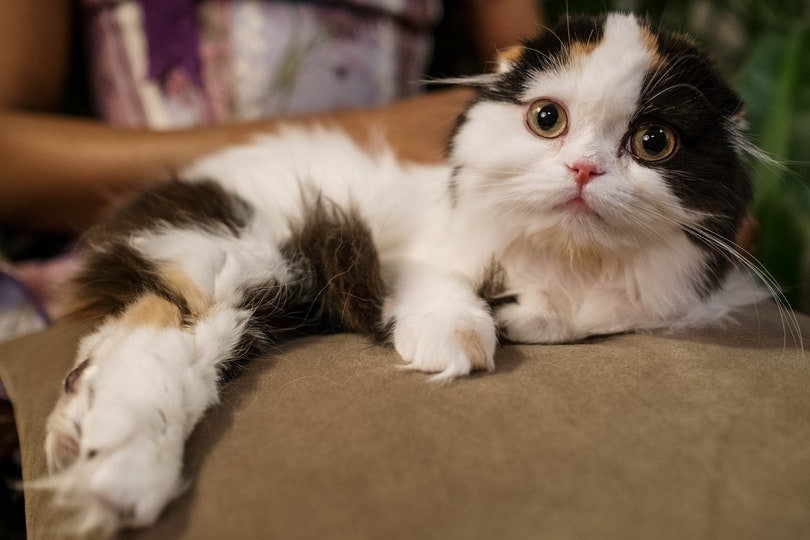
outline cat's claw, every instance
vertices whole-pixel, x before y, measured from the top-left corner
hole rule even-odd
[[[461,321],[447,321],[442,317],[423,317],[416,321],[407,319],[398,321],[394,337],[394,347],[405,361],[404,368],[434,374],[430,379],[431,382],[443,383],[480,369],[490,371],[494,369],[494,355],[497,344],[496,330],[490,315],[483,310]]]

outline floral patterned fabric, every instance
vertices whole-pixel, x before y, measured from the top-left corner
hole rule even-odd
[[[417,92],[430,53],[432,32],[441,15],[441,1],[429,0],[77,0],[85,23],[92,87],[101,119],[119,125],[167,129],[330,109],[380,105]],[[4,260],[0,252],[0,340],[42,328],[61,313],[55,294],[76,266],[76,256],[71,254],[51,260],[13,263]]]
[[[381,105],[416,92],[430,55],[432,32],[441,15],[441,2],[434,0],[357,0],[283,1],[261,0],[81,0],[92,56],[90,60],[92,80],[99,115],[113,124],[166,129],[348,107]]]

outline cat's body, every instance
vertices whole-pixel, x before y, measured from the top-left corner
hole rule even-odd
[[[734,266],[734,239],[752,195],[740,153],[740,103],[689,40],[658,32],[631,16],[611,15],[601,19],[569,22],[531,42],[496,75],[480,79],[479,97],[459,121],[446,166],[402,164],[387,150],[368,153],[339,131],[288,129],[200,161],[184,173],[184,180],[147,193],[92,236],[87,265],[79,280],[78,301],[109,316],[81,345],[77,361],[49,423],[47,450],[57,496],[80,510],[88,526],[148,525],[178,490],[184,439],[216,397],[221,372],[302,331],[358,330],[391,342],[409,366],[445,381],[477,369],[493,369],[498,335],[520,342],[547,343],[578,340],[591,335],[690,325],[719,320],[735,307],[763,297],[760,288]]]

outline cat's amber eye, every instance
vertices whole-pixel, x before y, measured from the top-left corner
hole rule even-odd
[[[567,116],[563,107],[559,104],[547,99],[542,99],[535,102],[529,107],[527,119],[527,123],[532,132],[544,138],[555,138],[561,135],[565,132],[567,125]]]
[[[635,157],[643,161],[652,162],[660,161],[670,156],[675,151],[677,144],[677,140],[674,133],[670,128],[660,125],[646,125],[636,130],[630,138],[630,150]]]

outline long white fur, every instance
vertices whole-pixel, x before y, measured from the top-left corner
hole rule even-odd
[[[370,227],[391,293],[384,306],[384,317],[394,323],[393,343],[409,368],[435,373],[434,380],[446,380],[480,369],[493,369],[497,325],[509,339],[531,342],[571,341],[594,334],[698,324],[724,317],[733,307],[763,298],[762,290],[742,273],[735,273],[715,295],[702,299],[693,285],[705,255],[682,233],[683,224],[698,226],[703,218],[682,207],[657,174],[616,152],[652,61],[634,17],[610,15],[599,47],[572,66],[536,78],[524,94],[525,106],[484,101],[473,106],[459,131],[449,166],[420,166],[398,162],[387,150],[372,155],[357,146],[346,134],[324,129],[288,129],[204,159],[185,172],[186,178],[213,178],[255,206],[255,218],[239,238],[186,229],[166,229],[134,236],[131,245],[148,257],[178,267],[209,300],[211,310],[191,328],[130,328],[113,319],[83,340],[77,364],[87,357],[93,358],[74,395],[64,395],[50,419],[47,448],[53,469],[62,469],[46,484],[83,514],[83,529],[149,525],[179,489],[183,442],[205,409],[217,401],[216,366],[230,357],[247,314],[235,309],[240,285],[290,277],[278,247],[291,235],[291,224],[303,218],[309,193],[319,193],[333,203],[358,210]],[[541,139],[523,128],[527,104],[540,97],[555,99],[566,107],[570,120],[568,135],[553,140]],[[582,195],[601,218],[559,209],[578,192],[567,165],[580,158],[596,163],[606,172],[586,186]],[[495,260],[502,266],[506,294],[516,294],[520,303],[506,304],[493,313],[474,292]],[[80,458],[63,468],[56,457],[65,441],[77,441]],[[461,167],[453,196],[447,188],[453,164]]]
[[[55,491],[55,501],[76,511],[72,532],[84,532],[95,529],[109,534],[122,526],[147,526],[155,521],[167,502],[180,492],[183,448],[186,439],[206,409],[217,401],[218,364],[227,359],[240,335],[247,314],[217,306],[192,329],[132,327],[119,320],[108,321],[81,342],[79,359],[91,357],[91,363],[78,380],[75,393],[63,395],[48,422],[47,444],[49,469],[57,473],[37,485]],[[65,434],[79,441],[78,458],[65,468],[58,463],[56,447],[64,442]]]

